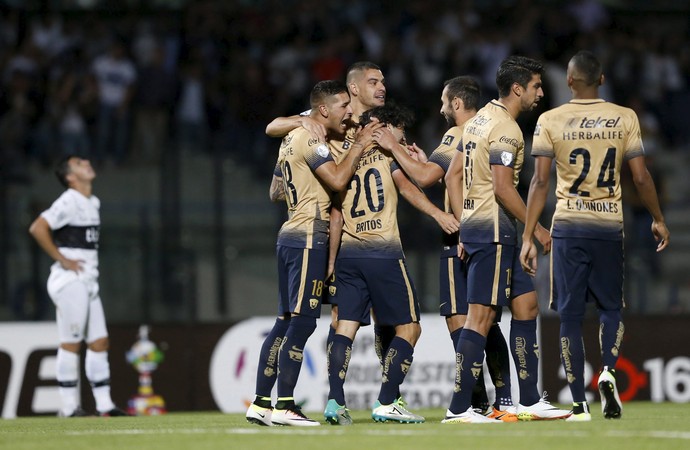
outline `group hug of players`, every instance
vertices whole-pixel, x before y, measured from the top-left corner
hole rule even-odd
[[[413,361],[414,348],[421,334],[419,301],[406,264],[397,223],[398,194],[437,222],[444,233],[440,261],[440,314],[445,316],[456,357],[456,375],[452,397],[442,423],[499,423],[533,420],[591,421],[591,413],[585,394],[582,323],[588,302],[595,304],[600,317],[601,369],[598,380],[604,418],[621,418],[622,406],[616,387],[615,368],[623,335],[623,223],[620,178],[623,161],[627,161],[640,196],[653,218],[652,231],[662,251],[670,240],[652,179],[646,168],[638,119],[633,110],[599,99],[598,88],[604,81],[601,65],[592,52],[580,51],[569,61],[566,81],[573,95],[572,101],[540,115],[535,130],[530,154],[535,157],[535,169],[526,203],[516,189],[525,154],[525,140],[516,120],[520,113],[532,110],[543,96],[543,64],[528,57],[510,56],[501,63],[496,74],[498,97],[481,107],[478,82],[465,75],[444,82],[440,110],[450,127],[429,157],[419,147],[406,141],[405,129],[414,120],[409,110],[386,100],[384,77],[379,67],[367,61],[353,64],[345,81],[319,81],[310,93],[311,110],[298,116],[277,118],[267,126],[267,134],[283,138],[270,190],[271,201],[285,200],[289,215],[278,234],[279,314],[260,351],[255,397],[246,414],[247,421],[261,425],[319,426],[320,422],[305,416],[293,397],[306,342],[315,329],[323,302],[332,304],[332,321],[328,339],[328,376],[330,389],[324,415],[326,423],[349,426],[353,422],[345,401],[344,385],[357,330],[373,322],[382,372],[381,387],[370,417],[380,422],[422,423],[425,418],[408,410],[399,389]],[[536,330],[539,307],[532,277],[537,271],[537,239],[542,252],[550,255],[551,292],[550,306],[559,313],[561,358],[573,399],[572,409],[562,409],[550,404],[538,389],[539,349]],[[545,205],[554,160],[557,174],[556,207],[549,230],[537,222]],[[442,182],[447,192],[443,210],[434,205],[421,190]],[[511,310],[510,335],[507,342],[497,324],[504,306]],[[510,354],[518,373],[519,401],[514,405],[511,393]],[[484,359],[497,395],[490,402],[484,387]],[[517,220],[525,225],[519,246]]]

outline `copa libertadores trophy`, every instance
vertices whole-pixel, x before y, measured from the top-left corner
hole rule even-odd
[[[155,343],[148,339],[149,328],[146,324],[139,327],[138,339],[126,354],[127,361],[132,364],[139,374],[139,381],[138,394],[130,399],[128,403],[128,412],[133,415],[157,415],[166,413],[165,403],[163,399],[160,395],[154,394],[152,385],[151,374],[163,360],[163,354],[158,348]]]

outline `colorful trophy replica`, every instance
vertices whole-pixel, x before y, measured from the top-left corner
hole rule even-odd
[[[138,394],[130,399],[128,403],[128,413],[132,415],[158,415],[166,413],[165,402],[161,396],[154,394],[152,386],[151,373],[157,369],[158,365],[163,359],[163,354],[157,347],[148,337],[149,329],[147,325],[142,325],[139,329],[138,340],[126,354],[126,359],[139,373],[139,381]]]

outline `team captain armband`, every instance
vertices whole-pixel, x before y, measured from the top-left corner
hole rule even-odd
[[[93,249],[94,250],[98,249],[100,226],[73,226],[69,225],[53,231],[53,237],[57,247],[68,248]]]

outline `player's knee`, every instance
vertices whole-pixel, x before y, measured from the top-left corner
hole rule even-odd
[[[539,312],[539,308],[536,293],[533,291],[515,298],[511,303],[511,312],[515,320],[533,320],[537,318]]]
[[[347,320],[339,320],[336,330],[336,333],[347,337],[354,340],[356,334],[360,326],[359,322]]]
[[[622,321],[622,315],[620,310],[613,310],[609,311],[601,310],[599,312],[600,318],[600,322],[604,324],[610,323],[612,324],[616,324]]]
[[[76,342],[78,343],[62,343],[60,344],[60,348],[72,353],[79,353],[81,349],[81,342]]]
[[[331,326],[333,329],[337,329],[339,321],[338,320],[338,309],[336,305],[333,305],[331,311]]]
[[[401,338],[405,340],[413,346],[415,346],[418,340],[421,335],[421,325],[417,322],[410,323],[396,326],[396,336]]]
[[[464,327],[467,315],[461,314],[454,314],[446,317],[446,322],[448,329],[449,333],[451,333],[463,327]]]
[[[464,328],[472,330],[486,337],[496,317],[496,312],[495,307],[478,304],[470,304],[469,309]]]
[[[311,317],[300,315],[294,315],[291,319],[290,326],[293,327],[297,327],[306,332],[313,333],[317,326],[317,322],[315,317]]]
[[[584,318],[584,312],[582,313],[570,313],[566,314],[562,313],[560,315],[560,322],[562,325],[565,324],[572,326],[581,326]]]
[[[108,351],[109,347],[109,341],[108,337],[104,337],[102,338],[96,339],[96,340],[90,343],[88,343],[88,348],[93,351],[96,352],[101,352]]]

